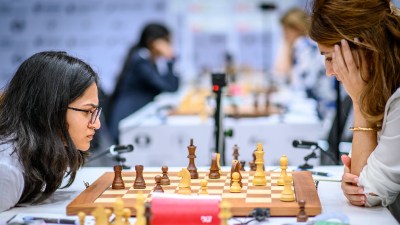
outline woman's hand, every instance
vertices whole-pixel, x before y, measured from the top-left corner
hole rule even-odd
[[[342,177],[342,185],[341,185],[343,193],[350,202],[350,203],[354,205],[361,206],[365,205],[366,198],[364,194],[364,190],[361,186],[360,188],[357,184],[358,182],[358,176],[354,175],[350,173],[351,159],[351,158],[346,155],[342,155],[341,159],[345,167],[344,168],[344,173]]]
[[[336,74],[337,79],[342,82],[345,89],[353,101],[353,103],[358,103],[360,95],[362,90],[366,84],[366,80],[369,78],[368,67],[364,52],[360,49],[351,49],[347,41],[343,39],[341,42],[341,46],[337,45],[334,46],[334,52],[332,55],[333,65],[333,69]],[[358,39],[355,39],[355,42],[358,42]]]

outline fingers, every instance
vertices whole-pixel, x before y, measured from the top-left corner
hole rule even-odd
[[[355,174],[347,173],[345,172],[342,176],[342,182],[349,183],[355,185],[357,185],[359,181],[359,180],[358,176],[354,175]]]
[[[347,155],[342,155],[341,158],[342,161],[345,166],[350,168],[351,166],[351,158]]]
[[[344,194],[347,199],[348,199],[351,204],[358,206],[364,206],[366,202],[365,195],[354,195]]]
[[[343,39],[341,41],[341,48],[343,56],[345,63],[347,66],[348,71],[350,72],[354,71],[355,73],[358,69],[356,63],[355,63],[353,55],[352,50],[349,45],[347,41]],[[356,57],[358,57],[357,55]]]
[[[348,173],[344,173],[342,177],[342,182],[341,187],[343,192],[345,196],[350,202],[351,204],[359,206],[365,205],[366,199],[363,187],[361,187],[357,186],[358,181],[358,177],[352,174]]]
[[[332,59],[333,63],[332,62],[332,67],[336,75],[339,79],[341,81],[343,81],[344,75],[349,73],[348,72],[347,67],[342,55],[342,52],[339,46],[340,45],[334,45],[334,51],[332,55]]]

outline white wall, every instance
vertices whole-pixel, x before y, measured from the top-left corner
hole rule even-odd
[[[63,50],[81,58],[92,65],[101,77],[103,89],[109,93],[113,90],[115,78],[119,71],[127,50],[131,44],[135,43],[143,25],[150,21],[163,21],[170,27],[174,35],[174,43],[180,59],[179,66],[182,76],[188,80],[199,73],[200,67],[207,66],[213,69],[223,66],[223,55],[227,51],[233,54],[237,65],[247,65],[257,70],[270,67],[279,44],[280,31],[278,21],[279,15],[293,5],[305,6],[307,0],[263,1],[276,4],[277,8],[274,12],[262,13],[259,7],[261,1],[257,0],[188,0],[145,0],[84,0],[53,1],[49,0],[0,0],[0,87],[3,87],[13,74],[20,63],[34,53],[44,50]],[[266,33],[268,42],[264,43],[260,33]]]

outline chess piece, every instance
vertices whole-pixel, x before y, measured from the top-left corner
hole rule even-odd
[[[233,153],[232,156],[233,154],[233,159],[236,160],[238,160],[239,154],[240,156],[239,151],[239,149],[237,145],[235,144],[233,149]]]
[[[219,217],[221,221],[221,225],[228,225],[228,220],[232,217],[231,208],[231,204],[228,202],[230,201],[222,200],[220,204],[220,210]]]
[[[139,191],[138,195],[137,195],[135,208],[136,210],[136,221],[135,225],[146,225],[145,208],[145,198],[142,192],[143,191]]]
[[[143,172],[144,168],[143,165],[136,165],[135,168],[136,173],[136,177],[134,183],[134,189],[144,189],[146,188],[146,184],[144,179],[143,176]]]
[[[153,189],[153,192],[161,192],[163,193],[164,191],[161,185],[161,177],[160,175],[156,175],[155,178],[155,185]]]
[[[195,153],[196,149],[196,146],[193,145],[193,139],[190,139],[190,145],[187,147],[189,152],[189,155],[186,157],[189,158],[189,165],[187,167],[188,171],[189,170],[191,177],[191,179],[198,179],[198,174],[197,169],[195,165],[194,160],[196,157]]]
[[[308,216],[305,211],[305,204],[306,204],[305,200],[301,200],[298,202],[299,206],[299,212],[297,216],[297,222],[307,222],[308,218]]]
[[[131,215],[131,210],[128,208],[124,208],[123,212],[123,216],[124,220],[125,220],[124,225],[131,225],[129,221],[129,219]]]
[[[240,184],[239,185],[239,180],[240,176],[238,172],[234,172],[232,175],[232,184],[230,188],[230,192],[233,193],[240,193],[242,190],[242,188]]]
[[[212,156],[212,160],[210,169],[209,178],[212,179],[219,179],[220,177],[219,169],[217,163],[217,157],[215,153]]]
[[[204,179],[202,179],[200,183],[200,190],[198,194],[201,195],[208,195],[207,187],[208,181]]]
[[[103,206],[100,205],[95,208],[95,209],[92,213],[92,215],[95,219],[95,224],[98,225],[109,225],[108,218],[106,211]]]
[[[161,185],[170,185],[170,180],[168,176],[168,166],[162,166],[162,173],[163,175],[161,179]]]
[[[246,163],[243,159],[241,162],[240,160],[241,167],[240,171],[245,171],[245,163]]]
[[[282,158],[281,156],[280,161],[281,173],[278,179],[277,184],[279,186],[284,186],[284,178],[287,174],[287,170],[286,172],[288,165],[288,159],[286,155],[282,155]]]
[[[295,201],[294,191],[292,189],[292,177],[287,175],[284,178],[284,189],[281,193],[280,200],[286,202],[290,202]]]
[[[79,221],[79,225],[85,225],[85,220],[86,214],[84,212],[80,211],[78,214]]]
[[[191,182],[191,177],[190,173],[187,168],[182,168],[181,171],[178,172],[178,176],[181,177],[180,184],[179,182],[178,188],[179,188],[177,192],[179,194],[191,194],[191,186],[190,188]]]
[[[250,170],[252,171],[256,171],[256,167],[257,168],[255,163],[256,159],[255,151],[257,150],[254,150],[252,154],[253,161],[251,161],[249,162]]]
[[[222,174],[222,172],[220,164],[220,153],[216,153],[216,158],[218,170],[218,172],[221,176]]]
[[[256,165],[256,171],[254,174],[254,176],[252,184],[255,186],[266,186],[266,180],[265,173],[263,168],[264,162],[264,152],[262,148],[262,144],[260,143],[258,143],[256,153],[255,151],[256,159],[255,163]]]
[[[114,204],[114,211],[113,211],[115,216],[113,225],[124,225],[123,217],[123,213],[124,205],[123,201],[121,197],[118,197],[115,203]]]
[[[108,221],[109,221],[112,214],[112,213],[111,209],[106,208],[104,212],[106,216],[107,220]]]
[[[241,181],[242,179],[242,177],[240,171],[241,164],[236,160],[232,160],[232,165],[230,175],[230,185],[232,185],[233,179],[232,175],[233,175],[234,172],[237,172],[239,175],[239,181],[238,181],[240,185],[241,188],[243,186]]]
[[[125,188],[123,178],[122,180],[121,170],[122,172],[122,167],[121,165],[117,165],[115,166],[114,167],[114,179],[112,185],[112,189],[116,190],[120,189],[124,189]]]
[[[145,214],[146,221],[146,225],[151,225],[151,220],[152,216],[151,209],[151,204],[150,202],[146,202],[144,205],[145,209],[144,216]]]

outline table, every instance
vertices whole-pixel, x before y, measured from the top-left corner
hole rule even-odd
[[[177,166],[187,162],[187,147],[190,139],[194,138],[194,143],[197,147],[196,156],[196,165],[201,166],[209,165],[211,161],[211,153],[214,148],[214,118],[205,119],[197,115],[180,115],[168,116],[168,108],[176,106],[187,90],[182,90],[176,93],[159,95],[154,101],[135,113],[122,120],[119,125],[120,133],[120,145],[133,144],[135,148],[134,152],[125,154],[128,165],[142,164],[146,166],[156,166],[160,165]],[[239,146],[240,158],[248,162],[252,160],[252,153],[256,148],[257,143],[263,143],[266,154],[265,161],[266,165],[279,165],[279,159],[283,154],[292,155],[289,159],[289,165],[297,166],[304,163],[303,159],[310,151],[297,149],[292,147],[292,141],[295,139],[311,141],[318,141],[326,136],[323,126],[316,113],[316,102],[311,99],[307,99],[301,94],[289,91],[282,91],[271,97],[273,103],[285,104],[287,109],[284,114],[253,118],[227,118],[223,119],[224,129],[233,129],[233,137],[226,138],[226,162],[230,162],[232,158],[232,150],[235,144]],[[310,164],[319,165],[319,160],[310,159]],[[172,154],[176,157],[168,157]]]
[[[314,169],[319,171],[328,172],[334,175],[328,179],[323,177],[314,177],[314,179],[319,180],[318,191],[322,206],[322,213],[344,212],[350,219],[350,225],[383,224],[387,225],[398,224],[397,222],[387,209],[382,207],[366,208],[354,206],[349,203],[343,195],[340,186],[340,182],[333,182],[329,180],[339,180],[342,172],[342,166],[321,166]],[[81,192],[85,189],[83,181],[86,181],[90,183],[94,182],[97,178],[105,172],[110,172],[113,168],[95,167],[83,167],[78,173],[74,183],[69,188],[56,191],[54,195],[43,204],[26,207],[19,207],[0,213],[0,224],[5,224],[5,222],[15,215],[28,214],[33,214],[61,216],[66,216],[66,206]],[[268,222],[254,223],[249,224],[258,224],[279,225],[296,222],[294,217],[274,217],[268,219]],[[239,222],[232,218],[228,224],[234,224]],[[237,218],[242,221],[245,221],[245,218]],[[153,170],[160,170],[154,167]],[[266,167],[267,170],[272,168]]]

